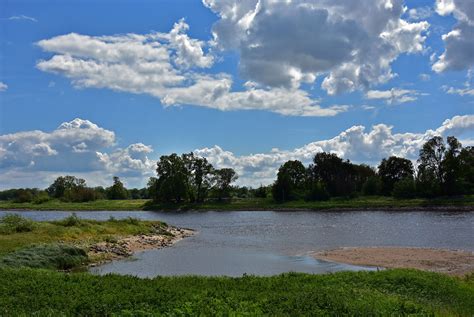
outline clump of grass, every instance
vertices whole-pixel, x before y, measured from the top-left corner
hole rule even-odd
[[[35,227],[34,221],[16,214],[8,214],[0,218],[0,234],[7,234],[33,231]]]
[[[60,221],[59,220],[59,224],[60,224],[67,227],[71,227],[75,226],[76,227],[82,226],[86,223],[83,220],[78,217],[76,213],[72,213],[71,215],[67,217]]]
[[[138,226],[140,224],[140,220],[136,218],[132,217],[129,217],[121,221],[125,222],[123,223],[129,223],[127,224]]]
[[[0,259],[0,266],[13,267],[13,268],[24,267],[60,270],[68,270],[79,267],[87,263],[88,259],[87,253],[82,249],[74,246],[58,244],[51,244],[49,245],[39,245],[33,246],[16,251],[9,254]]]

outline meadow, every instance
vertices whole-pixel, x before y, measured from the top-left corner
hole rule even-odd
[[[474,312],[474,280],[473,275],[460,279],[438,274],[411,270],[390,270],[375,272],[344,272],[322,275],[314,275],[290,273],[269,277],[244,276],[239,278],[186,276],[180,277],[160,277],[149,279],[115,275],[97,276],[85,273],[64,274],[52,271],[25,269],[0,269],[0,315],[11,316],[31,315],[40,316],[74,315],[89,316],[184,316],[199,315],[214,316],[257,315],[280,316],[339,315],[370,316],[379,315],[456,316],[472,316]]]
[[[380,209],[427,209],[431,208],[435,209],[452,208],[460,207],[474,210],[474,195],[456,197],[427,199],[428,198],[397,199],[385,196],[362,196],[354,198],[332,198],[326,201],[309,201],[301,200],[278,203],[271,198],[235,198],[229,201],[209,201],[201,203],[156,203],[151,200],[144,199],[114,200],[100,200],[85,202],[66,202],[55,199],[46,201],[42,203],[18,203],[11,201],[0,201],[0,210],[39,210],[84,211],[108,211],[165,210],[169,211],[180,210],[213,210],[217,211],[234,210],[324,210],[351,209],[355,210]]]

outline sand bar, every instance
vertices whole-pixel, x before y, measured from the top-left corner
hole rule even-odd
[[[322,260],[350,264],[364,266],[368,266],[386,268],[411,268],[459,276],[469,273],[474,272],[474,253],[466,251],[424,248],[400,247],[350,247],[310,253],[314,258]]]

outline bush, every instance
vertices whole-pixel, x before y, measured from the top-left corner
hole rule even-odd
[[[61,199],[62,201],[71,202],[84,202],[93,201],[97,199],[97,195],[95,190],[91,188],[85,187],[78,187],[70,190],[66,190],[63,197]]]
[[[398,199],[405,199],[414,198],[416,194],[415,184],[413,179],[411,178],[406,178],[404,179],[399,181],[394,184],[394,187],[392,193],[393,197],[394,197]]]
[[[35,204],[41,204],[49,201],[51,198],[45,191],[41,191],[34,197],[33,202]]]
[[[62,245],[38,245],[16,251],[5,256],[0,261],[0,265],[17,268],[20,267],[24,267],[48,269],[61,270],[69,270],[78,267],[87,263],[88,258],[87,254],[84,250],[74,246]]]
[[[76,213],[72,213],[71,215],[67,217],[60,221],[59,220],[59,224],[67,227],[78,226],[82,226],[84,223],[84,221],[79,218]]]
[[[306,200],[313,201],[322,201],[329,200],[330,196],[325,187],[322,183],[318,182],[312,184],[310,189],[306,196]]]
[[[373,176],[374,177],[369,177],[362,187],[362,193],[367,196],[371,196],[380,194],[382,186],[382,183],[379,177]]]
[[[6,234],[24,232],[29,232],[33,230],[35,226],[34,222],[31,220],[16,214],[7,214],[0,219],[0,233]]]
[[[14,202],[17,203],[22,203],[31,202],[33,199],[33,195],[31,192],[31,191],[23,189],[19,189],[17,193],[16,192],[16,197],[14,198]]]

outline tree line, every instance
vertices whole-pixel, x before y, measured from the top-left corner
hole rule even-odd
[[[332,153],[321,152],[315,155],[311,164],[305,168],[302,162],[295,160],[284,163],[278,170],[277,179],[272,187],[272,193],[274,200],[279,202],[302,199],[309,200],[326,200],[332,197],[353,197],[360,194],[393,196],[397,198],[403,198],[448,196],[470,194],[474,193],[474,147],[463,147],[455,137],[447,137],[446,144],[441,137],[436,136],[427,141],[420,150],[416,169],[411,161],[404,158],[393,156],[383,159],[376,169],[364,164],[359,165],[343,159]]]
[[[239,178],[232,168],[217,169],[205,158],[197,156],[192,153],[164,155],[157,161],[156,176],[149,179],[147,187],[139,189],[127,189],[118,177],[114,177],[111,187],[88,187],[85,180],[74,176],[60,176],[45,190],[34,188],[11,189],[0,191],[0,200],[11,200],[17,202],[29,202],[42,203],[52,199],[58,199],[69,202],[82,202],[100,199],[151,199],[160,203],[201,203],[207,200],[227,201],[233,197],[244,198],[264,198],[271,194],[274,201],[279,202],[304,199],[309,201],[326,200],[332,197],[348,197],[380,195],[402,198],[448,196],[474,194],[474,146],[463,147],[455,137],[447,137],[446,142],[440,137],[436,136],[427,141],[420,150],[416,168],[410,160],[394,156],[384,158],[376,168],[363,164],[355,164],[332,153],[322,152],[316,153],[311,163],[307,166],[297,160],[290,160],[281,165],[278,171],[276,180],[272,185],[255,188],[231,185]]]

